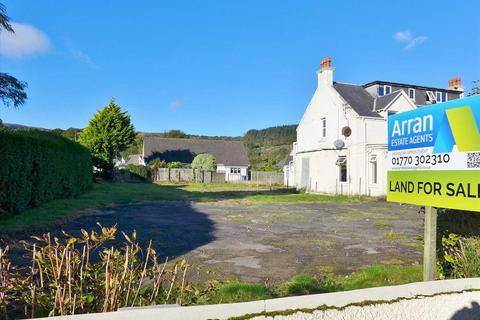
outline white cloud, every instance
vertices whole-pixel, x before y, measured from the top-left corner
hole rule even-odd
[[[80,50],[76,50],[72,52],[73,57],[79,61],[83,62],[87,64],[93,64],[91,57],[82,51]]]
[[[412,33],[408,30],[404,30],[406,31],[402,31],[396,32],[393,36],[393,38],[400,42],[404,43],[405,45],[402,50],[408,51],[412,49],[416,46],[421,44],[425,42],[428,38],[427,36],[423,36],[413,37]]]
[[[65,40],[65,47],[66,47],[68,51],[74,59],[86,64],[94,66],[95,65],[92,59],[88,54],[83,51],[76,48],[74,44],[70,41],[69,40]]]
[[[174,99],[169,103],[169,107],[174,110],[180,109],[181,108],[185,106],[185,101],[182,99]]]
[[[50,42],[46,34],[31,25],[27,24],[12,22],[11,25],[15,32],[13,33],[4,30],[0,31],[0,54],[7,57],[19,59],[38,54],[43,54],[49,51],[50,47]]]

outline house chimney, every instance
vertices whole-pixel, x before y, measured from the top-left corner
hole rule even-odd
[[[451,79],[448,81],[448,89],[453,90],[462,91],[463,93],[463,88],[461,83],[461,79],[460,77],[456,77]]]
[[[321,61],[320,68],[317,72],[318,80],[318,85],[326,85],[324,84],[332,85],[333,83],[333,69],[331,65],[331,59],[330,57],[326,57]]]

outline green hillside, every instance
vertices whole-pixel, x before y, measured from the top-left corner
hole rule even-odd
[[[249,130],[245,135],[243,139],[251,165],[253,170],[276,171],[281,171],[281,162],[288,154],[294,141],[296,141],[296,131],[297,125],[285,125],[272,127],[259,130]]]

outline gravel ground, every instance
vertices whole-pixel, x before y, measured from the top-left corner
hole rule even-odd
[[[119,229],[126,232],[136,229],[140,243],[146,245],[151,238],[154,248],[164,256],[175,257],[186,256],[190,262],[195,262],[204,270],[220,275],[255,282],[286,280],[296,274],[304,272],[314,274],[328,273],[345,274],[355,270],[362,266],[375,263],[394,264],[421,262],[422,252],[419,236],[423,229],[422,218],[417,207],[394,204],[379,201],[357,202],[277,203],[261,203],[229,200],[209,203],[170,201],[134,205],[100,208],[64,225],[62,229],[75,235],[81,228],[88,229],[94,228],[97,221],[106,226],[117,224]]]

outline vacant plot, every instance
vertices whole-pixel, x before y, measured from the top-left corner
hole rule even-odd
[[[299,273],[317,274],[347,274],[369,264],[400,265],[413,264],[421,261],[421,242],[418,237],[422,230],[422,217],[416,207],[391,204],[381,201],[350,199],[338,197],[278,194],[268,190],[260,191],[204,190],[197,186],[183,187],[173,186],[159,187],[152,186],[148,188],[160,188],[154,202],[105,207],[84,211],[63,224],[62,228],[69,233],[78,233],[81,228],[93,229],[98,221],[105,226],[117,224],[119,229],[128,232],[135,230],[144,246],[151,239],[157,252],[164,256],[177,257],[184,255],[202,270],[221,278],[230,277],[246,281],[257,282],[286,280]],[[139,202],[149,200],[136,191],[132,191],[132,198]]]

